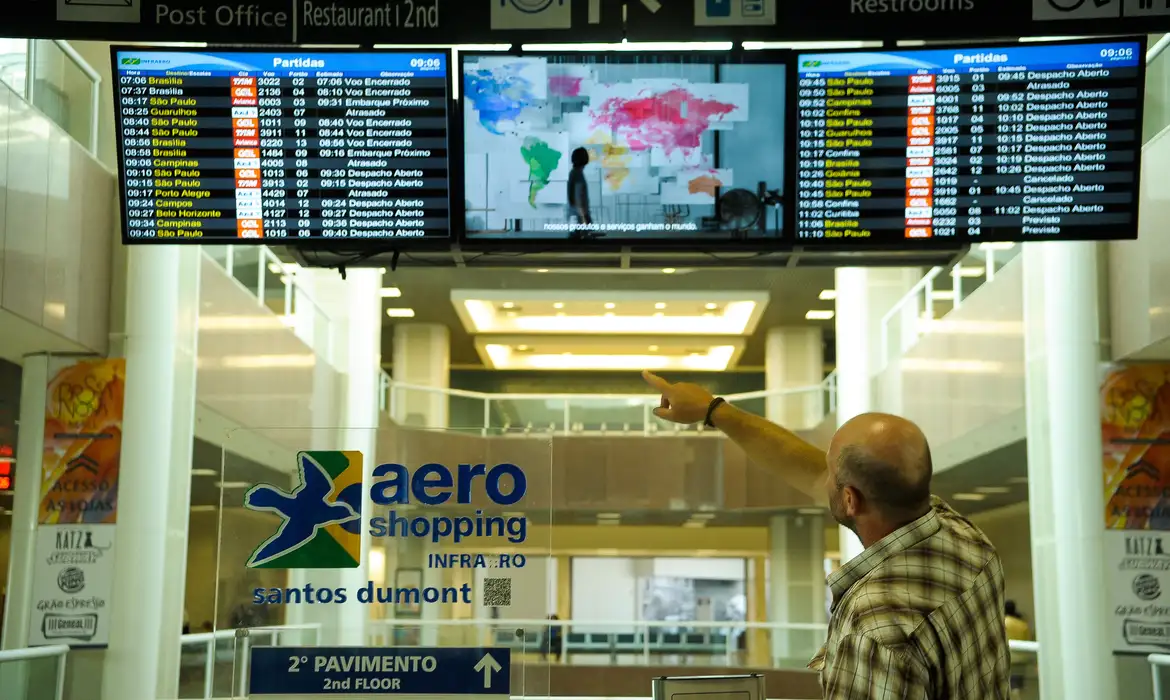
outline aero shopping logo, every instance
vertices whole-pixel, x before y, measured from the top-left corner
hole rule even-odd
[[[290,493],[266,484],[256,485],[245,494],[244,503],[249,510],[273,512],[282,518],[277,531],[254,551],[247,564],[248,568],[299,569],[323,569],[356,568],[360,566],[360,506],[362,495],[363,457],[360,451],[305,451],[298,454],[298,485]]]

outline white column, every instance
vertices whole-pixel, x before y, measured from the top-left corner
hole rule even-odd
[[[824,378],[824,340],[821,328],[811,327],[770,328],[766,335],[765,366],[766,391],[771,392],[819,387]],[[807,430],[816,427],[824,419],[825,407],[823,393],[819,390],[791,394],[769,395],[766,401],[766,418],[792,430]]]
[[[382,274],[378,269],[349,270],[344,282],[334,272],[303,270],[297,274],[316,295],[315,302],[330,316],[333,353],[332,364],[321,363],[319,375],[327,375],[335,367],[344,373],[344,397],[339,416],[330,404],[331,395],[321,395],[321,418],[332,417],[332,423],[316,422],[313,440],[315,449],[339,449],[360,451],[363,456],[364,477],[362,513],[370,514],[374,506],[369,500],[369,487],[377,460],[376,447],[379,416],[378,393],[380,389],[381,301],[380,293]],[[286,621],[290,624],[319,624],[318,643],[324,645],[364,645],[368,643],[369,620],[374,609],[351,596],[345,605],[287,605]],[[353,592],[364,586],[370,579],[369,569],[371,538],[363,528],[360,566],[355,569],[290,571],[290,586],[343,587]],[[315,348],[319,356],[326,350]]]
[[[193,425],[197,326],[201,253],[198,247],[144,246],[131,248],[128,253],[125,351],[127,371],[116,533],[117,551],[111,606],[111,627],[103,677],[103,700],[164,700],[177,697],[179,639],[182,624]]]
[[[769,535],[768,622],[825,623],[824,524],[821,516],[781,515],[771,519]],[[771,633],[772,660],[812,657],[823,640],[823,633],[806,630],[776,630]]]
[[[838,268],[835,275],[836,297],[835,332],[836,337],[837,419],[838,426],[860,414],[877,410],[873,386],[873,376],[881,369],[883,316],[899,302],[921,277],[921,271],[915,268]],[[846,562],[861,552],[861,544],[853,532],[841,527],[841,563]]]
[[[448,389],[450,380],[450,333],[448,328],[439,324],[399,323],[394,325],[392,349],[392,375],[395,382],[437,389]],[[395,390],[391,416],[399,423],[413,427],[447,428],[449,424],[448,397],[444,392],[413,390]]]
[[[28,630],[32,615],[33,595],[33,576],[41,481],[47,385],[49,377],[50,357],[46,354],[29,355],[23,358],[16,459],[13,478],[15,490],[11,520],[11,542],[2,641],[2,649],[16,649],[28,646]]]
[[[1104,574],[1103,521],[1104,486],[1102,481],[1099,400],[1101,341],[1099,330],[1097,243],[1025,243],[1024,302],[1027,436],[1030,516],[1035,596],[1036,637],[1040,644],[1039,660],[1041,697],[1046,700],[1066,697],[1065,689],[1076,689],[1075,696],[1103,700],[1117,700],[1115,668],[1109,643]]]

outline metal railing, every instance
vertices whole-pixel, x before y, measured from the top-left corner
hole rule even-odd
[[[65,686],[67,656],[70,649],[67,645],[53,645],[36,647],[15,649],[0,651],[0,666],[6,664],[45,658],[56,658],[56,686],[54,696],[55,700],[62,700]]]
[[[477,431],[484,435],[518,435],[608,433],[616,434],[671,435],[684,432],[703,433],[703,426],[683,426],[662,421],[652,414],[660,398],[652,394],[489,393],[409,384],[395,381],[383,372],[379,407],[398,423],[418,427],[446,427]],[[825,417],[836,412],[836,373],[832,372],[817,385],[771,391],[765,390],[725,395],[725,401],[762,415],[767,414],[768,401],[790,402],[791,412],[803,417],[785,426],[794,430],[814,429]],[[440,425],[428,425],[424,416],[421,424],[411,417],[420,396],[428,402],[436,400],[449,418]],[[425,407],[418,413],[425,414]]]
[[[296,633],[298,638],[297,645],[316,646],[320,639],[320,623],[312,623],[249,628],[246,635],[241,637],[236,629],[219,630],[212,632],[185,634],[180,637],[180,649],[191,647],[203,648],[205,656],[202,663],[203,671],[203,699],[214,698],[215,665],[218,659],[217,652],[225,651],[225,657],[233,660],[241,658],[246,665],[249,659],[248,649],[255,644],[267,642],[270,646],[282,646],[288,633]],[[246,677],[246,668],[240,672]],[[236,645],[242,645],[243,649],[237,649]],[[232,644],[222,644],[228,640]]]
[[[1163,700],[1165,696],[1162,689],[1159,668],[1170,667],[1170,655],[1164,654],[1151,654],[1147,656],[1147,660],[1151,668],[1153,695],[1153,700]]]
[[[96,157],[98,153],[101,116],[102,79],[100,75],[66,40],[28,40],[26,54],[27,65],[24,99],[45,114]],[[74,93],[68,73],[71,69],[77,70],[88,84],[88,95],[83,95],[84,101],[77,104],[86,111],[82,115],[75,114]],[[50,75],[49,64],[60,54],[60,73],[54,80]]]

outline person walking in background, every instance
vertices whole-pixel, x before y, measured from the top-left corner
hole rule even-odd
[[[550,658],[554,661],[560,660],[563,646],[563,640],[562,629],[560,625],[550,624],[546,629],[541,644],[541,653],[542,659],[546,659]],[[560,620],[556,614],[548,615],[548,620],[553,621]]]
[[[826,452],[780,426],[728,403],[695,384],[670,382],[647,371],[643,379],[662,396],[655,416],[679,424],[704,424],[725,433],[758,467],[768,470],[827,507],[837,522],[856,533],[866,550],[828,577],[832,598],[828,640],[808,665],[820,675],[824,700],[1003,700],[1009,696],[1010,660],[1005,627],[999,612],[1004,609],[1004,577],[997,551],[981,530],[931,493],[932,463],[928,442],[919,428],[904,418],[882,413],[864,413],[845,422],[833,437]]]
[[[1030,641],[1031,637],[1030,627],[1018,611],[1014,600],[1008,600],[1005,604],[1005,625],[1006,635],[1009,640]],[[1011,651],[1011,666],[1010,685],[1012,698],[1016,699],[1021,697],[1030,660],[1027,654],[1021,652]]]
[[[592,224],[587,183],[584,173],[584,169],[590,161],[589,151],[582,147],[578,147],[571,154],[572,169],[569,175],[567,197],[569,208],[570,223],[575,225],[571,227],[570,237],[574,239],[589,238],[591,232],[586,227]]]

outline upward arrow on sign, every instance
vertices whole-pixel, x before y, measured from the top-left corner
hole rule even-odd
[[[491,688],[492,677],[492,673],[500,670],[501,666],[490,653],[484,655],[474,667],[474,671],[482,671],[484,676],[484,689]]]

